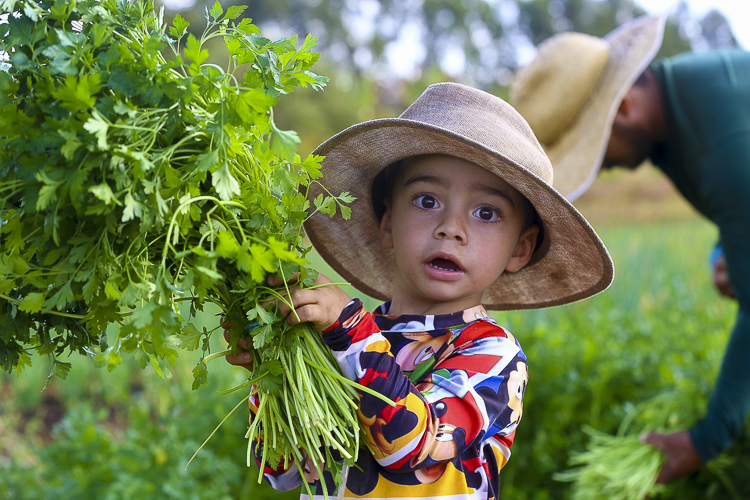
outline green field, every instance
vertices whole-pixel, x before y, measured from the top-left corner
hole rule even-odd
[[[496,314],[497,318],[519,338],[529,359],[530,377],[523,419],[518,431],[511,461],[501,474],[502,497],[520,499],[569,498],[570,485],[553,480],[552,473],[565,469],[571,452],[583,450],[587,439],[583,424],[611,433],[637,404],[659,394],[677,401],[673,423],[687,425],[700,415],[715,376],[736,309],[735,303],[720,298],[712,287],[706,258],[716,238],[715,228],[700,219],[596,227],[616,262],[616,279],[610,290],[583,302],[545,310]],[[49,367],[43,359],[34,359],[34,365],[17,376],[0,374],[0,499],[52,499],[224,499],[297,498],[298,491],[283,495],[257,484],[258,467],[245,468],[247,409],[236,412],[184,472],[187,461],[220,420],[236,405],[242,394],[217,394],[243,380],[244,372],[220,360],[211,362],[208,386],[191,392],[192,370],[199,354],[184,352],[168,382],[158,377],[151,368],[142,371],[129,361],[111,372],[93,367],[89,358],[75,357],[68,381],[54,381],[42,392]],[[731,451],[698,475],[677,483],[664,493],[663,498],[732,498],[732,487],[740,499],[750,496],[745,479],[750,470],[745,436]],[[207,312],[204,324],[214,327],[218,318]]]

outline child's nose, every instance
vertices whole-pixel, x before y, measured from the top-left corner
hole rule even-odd
[[[460,214],[458,214],[447,212],[440,222],[435,231],[435,236],[439,239],[453,239],[460,243],[466,243],[468,239],[468,235],[466,229],[466,222]]]

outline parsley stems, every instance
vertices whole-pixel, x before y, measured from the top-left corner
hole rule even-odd
[[[206,363],[216,358],[225,356],[232,353],[232,349],[229,349],[221,351],[212,354],[203,358],[204,363]]]
[[[253,393],[258,403],[246,436],[249,440],[248,447],[248,461],[255,441],[259,447],[260,482],[266,463],[274,468],[282,463],[289,464],[290,458],[301,467],[302,457],[307,457],[306,463],[311,464],[322,478],[322,465],[331,466],[332,457],[327,457],[329,448],[337,450],[346,465],[353,465],[358,455],[362,433],[356,413],[356,394],[352,388],[380,398],[392,405],[394,403],[378,393],[338,374],[338,367],[331,353],[322,343],[319,332],[309,324],[303,323],[291,328],[286,332],[294,341],[275,351],[279,365],[274,385],[256,384]],[[273,366],[274,360],[254,359],[254,365]]]
[[[654,491],[656,479],[666,458],[658,448],[642,443],[638,435],[610,435],[585,426],[584,431],[591,437],[585,451],[574,454],[570,460],[570,464],[578,467],[553,475],[556,480],[573,483],[573,500],[593,500],[604,498],[615,500],[642,500]]]

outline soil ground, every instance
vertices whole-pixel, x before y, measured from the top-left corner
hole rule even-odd
[[[676,221],[696,218],[700,216],[677,191],[669,179],[653,166],[647,164],[633,171],[619,169],[601,173],[588,191],[573,203],[594,227],[604,224],[616,224],[655,221]]]

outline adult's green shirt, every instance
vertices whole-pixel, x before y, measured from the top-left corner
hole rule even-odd
[[[684,197],[701,213],[717,225],[724,250],[731,284],[740,307],[705,417],[689,431],[699,456],[705,461],[712,459],[732,443],[741,430],[750,407],[750,52],[735,50],[684,54],[663,60],[653,66],[664,99],[668,140],[654,154],[651,159],[671,180]]]

